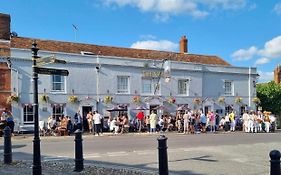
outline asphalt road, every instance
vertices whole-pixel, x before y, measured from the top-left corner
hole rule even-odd
[[[246,175],[269,174],[269,152],[274,149],[281,151],[281,133],[247,133],[237,132],[230,133],[186,135],[175,133],[166,133],[168,148],[169,168],[170,174],[182,174],[186,175],[190,174],[199,175],[211,174],[218,175],[232,175],[237,174]],[[143,134],[111,135],[106,135],[98,137],[91,135],[83,135],[83,148],[85,164],[94,164],[99,166],[120,167],[124,167],[154,172],[158,172],[158,140],[159,134]],[[74,162],[74,136],[67,137],[41,137],[41,149],[42,161],[70,161]],[[16,136],[12,138],[13,148],[13,160],[32,160],[33,140],[33,136]],[[0,160],[3,160],[3,139],[1,139],[0,152]]]

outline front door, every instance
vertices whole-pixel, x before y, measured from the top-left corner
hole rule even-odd
[[[86,117],[88,113],[88,112],[92,111],[92,106],[82,106],[82,110],[83,122],[83,130],[85,131],[89,131],[89,129],[88,122]]]

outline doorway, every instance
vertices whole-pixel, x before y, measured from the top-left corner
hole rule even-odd
[[[88,113],[88,112],[92,111],[92,106],[82,106],[82,110],[83,122],[83,131],[89,131],[89,127],[88,122],[86,117]]]

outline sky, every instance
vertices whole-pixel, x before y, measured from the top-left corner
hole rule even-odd
[[[273,71],[279,63],[281,66],[281,0],[0,0],[0,13],[11,14],[11,31],[17,32],[18,36],[35,38],[93,44],[109,46],[150,49],[168,51],[179,52],[179,40],[184,34],[188,39],[188,52],[193,54],[214,55],[221,57],[233,66],[244,67],[256,67],[259,74],[258,82],[265,82],[273,80]]]

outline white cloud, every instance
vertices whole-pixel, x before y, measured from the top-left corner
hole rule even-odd
[[[273,12],[274,11],[277,15],[281,15],[281,2],[280,2],[278,3],[274,6]]]
[[[268,57],[273,58],[281,57],[281,36],[277,36],[279,37],[276,37],[269,41],[265,43],[264,49],[260,50],[260,54]]]
[[[195,18],[200,18],[208,16],[212,11],[217,9],[230,10],[235,10],[240,9],[245,7],[247,3],[245,2],[248,0],[102,0],[103,4],[110,6],[116,6],[120,7],[129,6],[134,7],[144,12],[151,12],[155,14],[155,19],[159,19],[161,21],[166,21],[170,16],[174,15],[178,15],[182,14],[191,16]]]
[[[156,50],[169,51],[173,51],[177,50],[178,46],[178,44],[172,42],[167,40],[161,40],[157,41],[153,40],[147,40],[145,41],[138,41],[132,44],[131,47],[132,48],[143,49]]]
[[[258,81],[261,82],[268,82],[273,80],[273,75],[274,77],[273,72],[266,72],[258,71],[259,76],[260,74]]]
[[[238,61],[249,60],[253,58],[254,56],[258,56],[263,57],[256,60],[255,65],[260,65],[265,64],[271,61],[272,59],[281,58],[281,35],[280,35],[268,41],[264,44],[264,48],[260,49],[258,49],[254,46],[253,46],[248,49],[240,49],[232,53],[231,56],[232,56],[234,60]]]
[[[269,60],[271,59],[264,57],[257,59],[254,65],[257,66],[258,65],[262,65],[267,63],[271,61]]]
[[[232,53],[232,55],[231,56],[235,59],[233,60],[239,61],[243,61],[252,59],[252,58],[257,52],[258,51],[256,47],[253,46],[248,49],[240,49]]]

